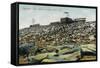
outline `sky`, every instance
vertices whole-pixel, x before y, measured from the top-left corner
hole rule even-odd
[[[60,21],[60,19],[68,16],[69,17],[73,19],[78,18],[86,18],[86,21],[95,21],[96,19],[96,9],[92,8],[86,8],[72,7],[64,7],[50,6],[46,6],[34,5],[30,5],[20,4],[19,7],[19,29],[25,28],[30,26],[31,25],[35,24],[46,25],[50,24],[51,22],[55,22]],[[68,12],[68,14],[65,14],[65,12]]]

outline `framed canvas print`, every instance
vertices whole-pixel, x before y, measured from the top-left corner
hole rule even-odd
[[[11,64],[16,65],[27,65],[46,64],[63,63],[78,62],[97,61],[97,7],[95,6],[85,6],[69,5],[51,4],[32,3],[18,2],[16,2],[11,4]]]

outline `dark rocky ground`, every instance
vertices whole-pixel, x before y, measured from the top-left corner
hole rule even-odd
[[[42,63],[55,62],[72,61],[76,61],[91,60],[95,60],[96,58],[96,26],[95,28],[96,22],[94,21],[89,22],[81,21],[74,21],[71,23],[69,23],[55,22],[48,25],[42,26],[44,25],[35,24],[37,25],[32,25],[28,28],[26,28],[19,30],[19,62],[20,64],[33,63]]]

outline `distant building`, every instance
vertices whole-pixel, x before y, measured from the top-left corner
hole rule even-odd
[[[51,22],[50,25],[55,25],[60,24],[60,22]]]
[[[77,18],[73,20],[76,22],[86,22],[86,18]]]
[[[30,25],[30,27],[39,27],[41,25],[39,24],[33,24],[35,25]]]
[[[63,18],[61,18],[61,23],[73,23],[73,20],[71,18],[67,17]]]

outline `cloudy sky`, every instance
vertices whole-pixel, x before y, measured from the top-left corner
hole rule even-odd
[[[28,5],[20,4],[19,7],[19,29],[20,29],[28,27],[33,24],[47,25],[51,23],[50,22],[60,21],[60,18],[66,17],[68,15],[63,12],[69,12],[69,15],[68,16],[74,19],[77,18],[81,18],[79,17],[84,18],[85,17],[87,21],[95,21],[96,19],[96,10],[92,8],[83,8],[69,7],[63,7],[51,6],[47,6],[33,5]]]

